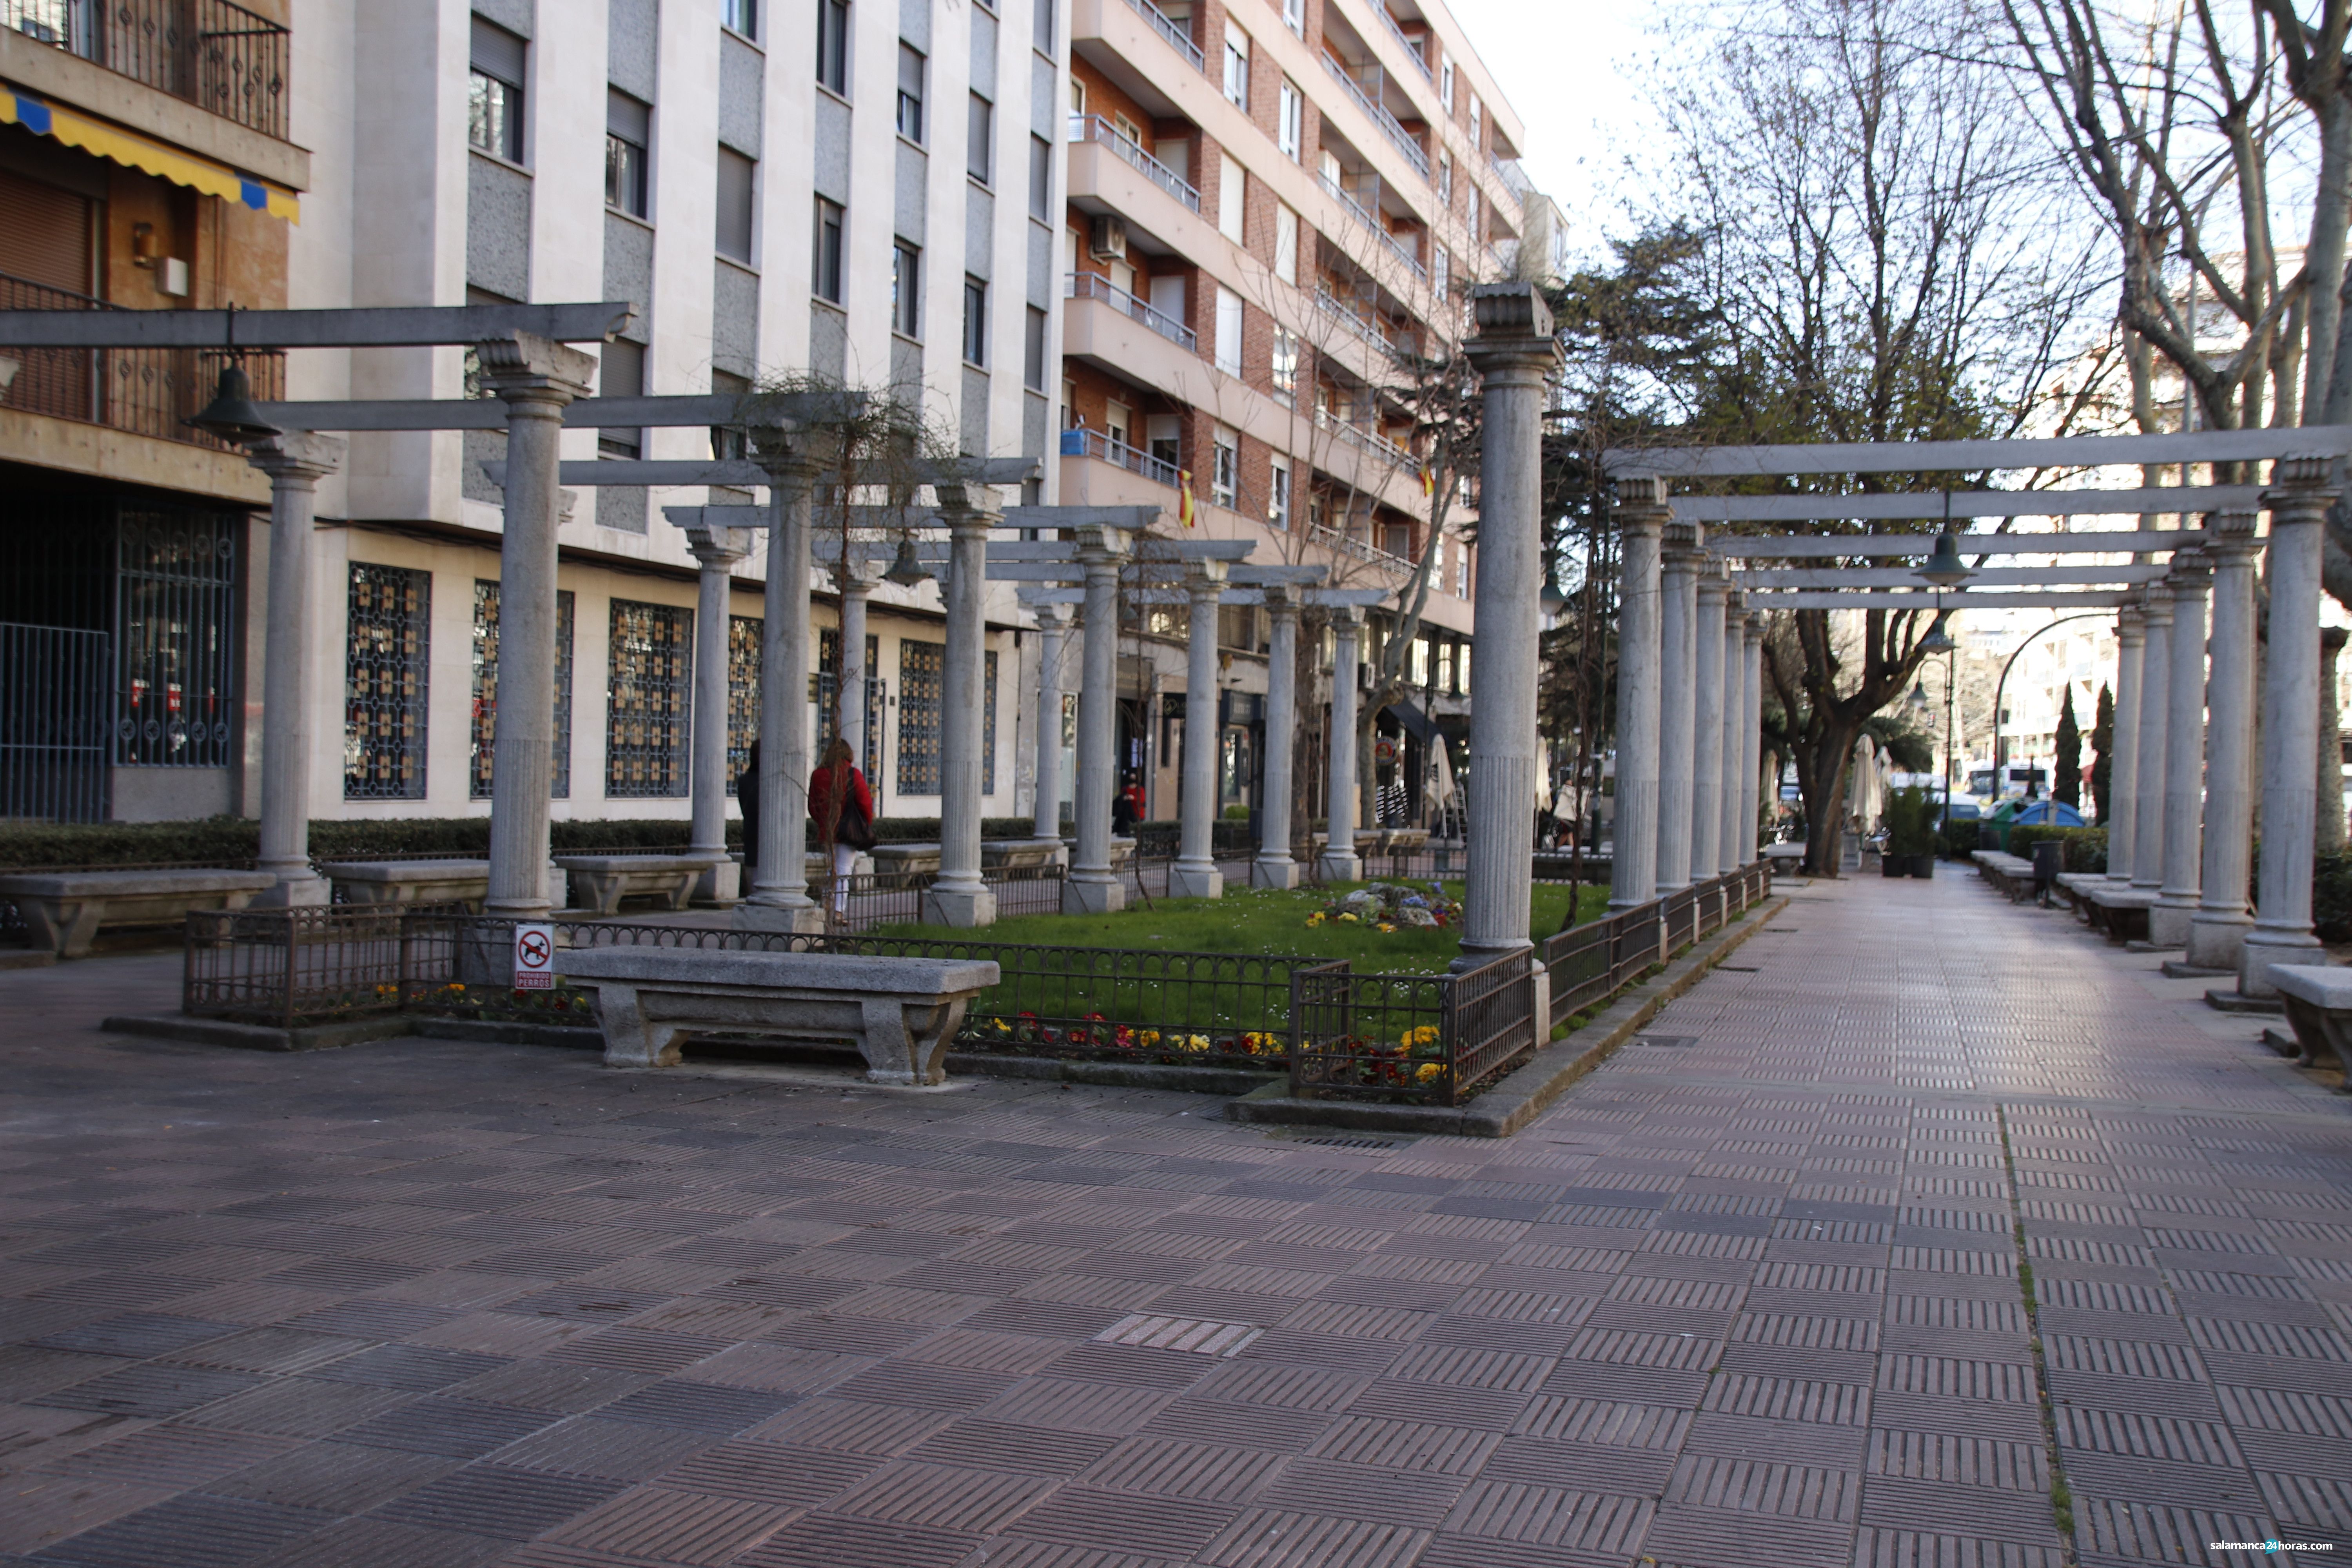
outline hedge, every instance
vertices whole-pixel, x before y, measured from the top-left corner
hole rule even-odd
[[[2055,839],[2064,844],[2063,870],[2069,873],[2103,873],[2107,869],[2106,832],[2105,827],[2074,827],[2038,825],[2010,825],[2007,834],[2007,853],[2031,860],[2032,844],[2040,840]]]

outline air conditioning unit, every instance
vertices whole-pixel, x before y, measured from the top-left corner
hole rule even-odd
[[[1090,254],[1097,260],[1125,259],[1127,254],[1127,233],[1123,218],[1111,215],[1099,215],[1091,219],[1089,237]]]

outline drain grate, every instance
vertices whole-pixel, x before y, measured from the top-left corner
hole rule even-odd
[[[1642,1046],[1660,1047],[1686,1047],[1697,1044],[1697,1037],[1670,1036],[1642,1036],[1636,1037],[1635,1043]]]
[[[1095,1336],[1097,1342],[1178,1351],[1225,1358],[1234,1356],[1260,1337],[1264,1331],[1254,1324],[1133,1313]]]
[[[1759,966],[1743,966],[1726,964],[1715,965],[1717,971],[1722,973],[1761,973]]]

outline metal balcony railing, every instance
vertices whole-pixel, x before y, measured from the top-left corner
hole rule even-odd
[[[1204,54],[1192,41],[1186,28],[1168,16],[1149,0],[1129,0],[1129,5],[1153,26],[1162,37],[1185,57],[1195,68],[1205,71]]]
[[[60,48],[278,140],[288,139],[289,29],[226,0],[0,0],[0,26]]]
[[[1406,49],[1408,56],[1425,79],[1433,79],[1431,64],[1423,52],[1424,40],[1416,40],[1406,34],[1382,0],[1366,0],[1371,9],[1375,11],[1388,30]]]
[[[1490,163],[1513,198],[1522,204],[1535,190],[1532,181],[1527,176],[1517,159],[1507,159],[1491,151],[1488,155]]]
[[[1403,468],[1418,471],[1419,459],[1408,449],[1374,432],[1366,430],[1319,406],[1315,416],[1318,426],[1331,432],[1343,441],[1369,453],[1392,462]]]
[[[1199,192],[1136,142],[1099,116],[1072,115],[1068,117],[1067,138],[1071,142],[1092,142],[1105,146],[1197,215],[1202,210]]]
[[[1091,273],[1066,274],[1066,297],[1071,299],[1090,299],[1104,302],[1192,353],[1198,353],[1197,335],[1192,330],[1134,295]]]
[[[1380,569],[1409,575],[1415,568],[1415,563],[1404,557],[1394,554],[1367,542],[1321,524],[1309,524],[1308,536],[1311,542],[1370,564]]]
[[[1386,227],[1343,187],[1327,174],[1318,174],[1318,181],[1325,192],[1339,202],[1357,221],[1381,241],[1393,255],[1409,268],[1415,278],[1426,281],[1427,273],[1419,258],[1388,231]]]
[[[1174,489],[1181,485],[1181,470],[1175,466],[1097,429],[1083,427],[1062,431],[1060,455],[1089,457],[1118,466]]]
[[[1371,97],[1351,73],[1349,68],[1327,52],[1323,57],[1328,70],[1345,89],[1358,105],[1424,178],[1429,177],[1430,168],[1428,155],[1385,107]]]

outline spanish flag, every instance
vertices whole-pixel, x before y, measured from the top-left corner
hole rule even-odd
[[[1180,470],[1180,521],[1186,529],[1197,526],[1196,503],[1192,488],[1192,476],[1190,470]]]
[[[1425,500],[1433,499],[1434,489],[1434,470],[1429,464],[1423,464],[1420,470],[1421,488]]]

